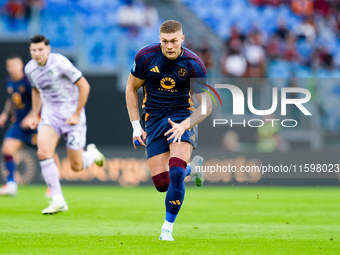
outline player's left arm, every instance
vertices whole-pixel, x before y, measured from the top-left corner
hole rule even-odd
[[[90,86],[86,79],[82,76],[79,80],[75,82],[75,85],[79,87],[79,96],[77,108],[74,114],[66,120],[66,123],[71,125],[75,125],[79,123],[82,110],[85,106],[89,95],[90,90]]]
[[[198,101],[199,105],[196,110],[194,110],[190,117],[185,120],[185,121],[189,121],[190,124],[189,129],[193,127],[201,122],[211,114],[212,110],[212,101],[210,96],[205,92],[204,93],[196,94],[195,95]],[[206,105],[207,109],[206,114],[202,115],[202,106],[201,101],[202,103],[202,98],[205,93],[206,102],[208,104]]]
[[[193,112],[189,117],[180,123],[177,123],[173,122],[169,117],[168,120],[172,127],[172,128],[165,133],[164,136],[166,136],[172,133],[172,135],[167,139],[168,141],[174,138],[173,143],[178,142],[180,145],[181,138],[185,131],[192,128],[193,127],[201,122],[211,114],[212,110],[212,102],[210,97],[205,91],[204,93],[196,94],[195,95],[200,105]],[[205,98],[207,99],[207,105],[206,103],[207,109],[206,114],[202,115],[201,105],[202,99],[202,94],[206,94]]]
[[[193,127],[198,124],[202,121],[208,116],[209,116],[212,110],[212,104],[210,96],[208,96],[206,92],[200,93],[196,93],[195,89],[197,90],[194,85],[194,92],[197,99],[200,105],[197,109],[193,111],[191,115],[186,119],[180,123],[174,123],[169,117],[168,122],[171,124],[172,128],[165,133],[164,136],[172,135],[167,139],[169,141],[174,138],[173,143],[178,142],[180,145],[181,138],[185,131]],[[205,84],[207,76],[206,70],[203,61],[195,59],[193,67],[192,74],[191,78],[195,78],[202,79]],[[202,115],[201,112],[202,112],[201,107],[202,95],[205,94],[207,111],[205,112],[208,114]],[[201,92],[200,90],[197,91]]]

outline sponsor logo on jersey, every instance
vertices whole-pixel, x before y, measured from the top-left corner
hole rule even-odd
[[[175,81],[173,79],[169,77],[167,77],[163,78],[160,82],[160,85],[165,89],[169,90],[175,87],[176,85]]]
[[[20,85],[18,88],[18,89],[20,93],[24,93],[26,89],[24,85]]]

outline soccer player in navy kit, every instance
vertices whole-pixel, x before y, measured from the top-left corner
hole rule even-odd
[[[10,116],[11,123],[4,137],[4,140],[2,146],[2,153],[4,158],[5,166],[8,171],[7,183],[0,189],[0,195],[17,195],[17,185],[14,177],[16,165],[13,159],[14,154],[23,146],[23,142],[29,145],[36,145],[36,141],[37,131],[30,129],[26,118],[31,109],[31,92],[32,88],[30,83],[24,74],[23,67],[23,62],[19,56],[13,54],[6,58],[6,68],[9,75],[6,85],[8,96],[4,109],[0,116],[0,127],[3,127]]]
[[[166,217],[161,231],[160,240],[173,241],[172,232],[174,222],[183,202],[185,193],[184,178],[189,174],[190,170],[187,166],[191,156],[191,150],[197,146],[197,125],[211,113],[211,100],[207,95],[207,115],[201,115],[201,105],[193,112],[190,91],[190,78],[206,78],[206,70],[202,61],[190,50],[181,46],[184,41],[181,23],[170,19],[160,26],[160,43],[150,45],[143,48],[137,53],[126,87],[126,99],[128,111],[133,128],[133,141],[136,149],[135,141],[146,147],[148,164],[156,189],[161,192],[167,191],[165,200],[166,210]],[[144,90],[143,111],[143,116],[142,120],[144,129],[141,127],[139,119],[137,91],[142,85]],[[193,89],[200,104],[203,90]],[[203,180],[200,172],[194,180],[201,184]],[[202,159],[195,157],[192,163],[201,164]]]

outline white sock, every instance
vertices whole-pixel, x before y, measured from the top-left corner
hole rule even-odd
[[[170,230],[170,232],[172,232],[174,223],[171,223],[166,220],[165,220],[162,227],[163,230],[163,228],[166,229]]]
[[[82,152],[83,164],[83,169],[87,168],[93,164],[95,160],[98,156],[97,153],[98,155],[97,151],[91,150],[89,151],[84,151]]]
[[[50,189],[52,194],[52,201],[65,201],[62,193],[61,186],[59,178],[59,171],[55,162],[53,158],[50,158],[39,162],[42,170],[42,175],[46,183]]]

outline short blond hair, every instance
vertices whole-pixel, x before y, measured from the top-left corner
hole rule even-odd
[[[174,32],[182,31],[182,26],[180,22],[173,20],[168,20],[161,24],[160,29],[160,33],[176,33]]]

